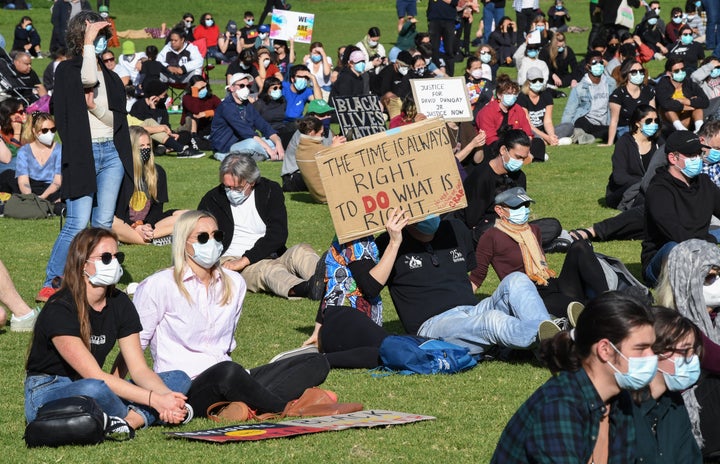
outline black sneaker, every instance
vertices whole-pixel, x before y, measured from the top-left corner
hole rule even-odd
[[[190,141],[190,147],[193,149],[197,151],[200,151],[197,141],[193,136]]]
[[[199,150],[196,150],[190,147],[187,147],[181,152],[177,154],[177,158],[182,159],[195,159],[204,157],[205,153]]]
[[[165,145],[159,144],[161,145],[157,145],[154,149],[154,155],[157,156],[162,156],[166,154],[167,152],[167,147],[166,149]]]
[[[115,441],[123,441],[132,439],[135,435],[135,430],[123,418],[105,415],[105,423],[104,432],[106,438]]]
[[[326,285],[325,280],[326,267],[325,260],[327,253],[325,251],[320,257],[316,266],[315,272],[312,277],[308,281],[308,298],[315,301],[321,300],[325,294]]]

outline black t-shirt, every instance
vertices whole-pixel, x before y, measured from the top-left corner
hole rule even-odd
[[[520,93],[518,97],[517,104],[528,110],[529,119],[532,126],[541,130],[544,132],[544,119],[546,112],[548,106],[553,105],[553,99],[549,91],[543,90],[539,95],[539,99],[536,105],[533,103],[528,95]]]
[[[638,99],[632,97],[628,92],[626,87],[622,86],[615,89],[609,98],[609,103],[614,103],[620,105],[620,111],[618,123],[618,127],[629,126],[632,115],[637,107],[642,104],[647,106],[655,96],[655,90],[653,86],[647,85],[642,87]]]
[[[149,119],[151,119],[159,124],[170,125],[169,116],[164,102],[158,102],[155,109],[151,108],[147,103],[143,97],[135,101],[131,108],[130,115],[142,121]]]
[[[80,337],[80,326],[75,305],[69,292],[64,290],[44,306],[37,320],[27,365],[28,372],[63,376],[77,379],[81,376],[64,360],[52,342],[55,336],[73,336]],[[113,348],[117,340],[141,331],[142,327],[138,314],[133,304],[125,293],[116,290],[113,294],[107,298],[106,307],[101,311],[89,310],[91,332],[90,349],[99,366],[102,367],[107,356]]]
[[[411,334],[416,334],[421,325],[430,318],[456,306],[467,305],[475,305],[479,302],[473,293],[468,274],[476,265],[474,249],[471,234],[459,221],[452,219],[442,221],[432,241],[428,243],[422,243],[413,238],[407,231],[403,229],[403,240],[387,284],[398,315],[406,331]],[[383,233],[375,240],[382,256],[389,242],[388,233]]]
[[[496,216],[494,209],[494,200],[497,188],[503,184],[509,187],[522,187],[527,190],[526,177],[522,170],[501,174],[496,174],[488,163],[484,162],[472,170],[463,183],[468,204],[466,208],[456,212],[456,216],[464,222],[470,230],[476,227],[485,228],[487,220],[493,223]]]

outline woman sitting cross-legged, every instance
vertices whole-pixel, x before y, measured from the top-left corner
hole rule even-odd
[[[298,355],[249,370],[232,360],[230,354],[237,346],[234,335],[241,313],[247,285],[241,275],[223,268],[219,261],[222,250],[222,234],[214,217],[207,212],[189,211],[182,215],[175,224],[173,235],[173,267],[157,272],[140,283],[134,298],[142,323],[141,342],[144,348],[149,346],[156,370],[181,369],[193,379],[188,395],[188,402],[199,417],[206,416],[210,407],[216,403],[225,401],[242,402],[259,413],[283,413],[287,415],[299,415],[294,407],[302,403],[305,390],[322,383],[329,372],[329,365],[324,355],[316,353]],[[291,401],[300,398],[296,403]]]
[[[176,425],[193,416],[185,401],[191,379],[179,370],[155,374],[147,365],[140,346],[139,332],[143,329],[133,304],[126,295],[114,287],[123,273],[121,265],[125,255],[118,251],[117,237],[109,229],[91,228],[80,231],[70,244],[61,287],[48,301],[37,319],[26,365],[27,375],[25,382],[25,414],[28,421],[34,420],[40,407],[51,400],[78,395],[93,397],[110,418],[109,423],[117,431],[131,432],[159,420]],[[132,382],[103,371],[102,365],[117,342],[132,378]]]
[[[121,242],[131,244],[144,244],[165,245],[170,243],[171,235],[175,221],[187,210],[170,210],[163,212],[163,204],[168,201],[167,180],[165,171],[161,166],[155,163],[151,139],[149,134],[144,128],[137,126],[130,126],[130,132],[134,172],[133,179],[126,175],[123,177],[112,226],[112,230],[117,234]]]
[[[17,152],[15,175],[17,179],[17,193],[29,194],[33,193],[42,198],[54,202],[60,202],[59,190],[61,185],[61,150],[60,143],[55,143],[55,136],[56,128],[53,116],[47,113],[33,113],[24,125],[21,137],[25,144]]]

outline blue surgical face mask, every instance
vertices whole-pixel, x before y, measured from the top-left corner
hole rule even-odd
[[[508,153],[508,161],[503,161],[503,165],[507,172],[515,172],[521,169],[524,163],[522,159],[518,159],[511,157]]]
[[[250,196],[244,192],[246,191],[240,191],[232,189],[226,188],[226,195],[228,199],[232,206],[238,206],[244,203]]]
[[[716,78],[720,77],[720,67],[716,67],[711,70],[710,75],[711,78]]]
[[[598,77],[602,76],[604,72],[605,68],[603,64],[601,63],[596,63],[598,64],[591,65],[590,71],[593,76]]]
[[[694,178],[702,172],[703,162],[702,158],[699,156],[691,158],[685,158],[685,167],[681,171],[686,177],[690,178]]]
[[[203,99],[207,97],[208,93],[208,92],[207,88],[204,87],[198,91],[198,98]]]
[[[254,19],[245,19],[244,21],[247,26],[249,27],[253,25],[254,23]]]
[[[212,19],[209,19],[205,20],[205,26],[209,28],[209,27],[213,26],[214,22]]]
[[[545,26],[543,25],[538,25],[536,28],[537,31],[542,32],[545,30]]]
[[[270,90],[270,96],[273,100],[277,100],[282,97],[282,90],[280,89]]]
[[[683,18],[681,17],[673,17],[672,19],[673,23],[677,24],[681,24]]]
[[[638,390],[648,385],[655,375],[657,370],[658,359],[656,355],[652,355],[643,357],[627,357],[620,352],[615,345],[611,343],[612,347],[621,357],[627,361],[629,370],[625,373],[620,372],[612,363],[608,362],[610,366],[615,372],[614,376],[617,383],[621,389],[634,390]]]
[[[481,53],[480,56],[480,61],[485,64],[489,64],[492,60],[492,57],[490,53]]]
[[[294,83],[295,88],[299,91],[301,91],[307,88],[308,83],[306,78],[302,77],[296,77]]]
[[[680,70],[672,73],[672,78],[677,82],[683,82],[686,76],[686,71],[684,70]]]
[[[100,36],[95,39],[94,46],[96,55],[99,55],[103,53],[107,48],[107,38],[104,36]]]
[[[651,123],[649,124],[643,123],[641,127],[641,131],[645,136],[649,137],[653,137],[657,132],[659,128],[659,124],[657,123]]]
[[[711,148],[708,152],[706,159],[709,164],[714,164],[720,162],[720,150]]]
[[[565,47],[561,46],[557,48],[558,53],[561,54],[565,51]]]
[[[317,54],[312,54],[311,57],[311,61],[314,63],[318,63],[322,61],[322,56]]]
[[[682,34],[680,38],[682,44],[684,45],[688,45],[692,43],[693,42],[693,38],[692,35],[690,35]]]
[[[503,95],[502,96],[502,103],[508,108],[509,108],[515,104],[517,100],[518,96],[514,94],[505,94]]]
[[[529,86],[529,87],[532,91],[536,93],[540,93],[544,88],[544,83],[540,82],[536,83],[531,83]]]
[[[438,215],[433,215],[428,217],[422,221],[415,224],[416,229],[421,233],[428,235],[432,235],[436,232],[439,227],[441,219]]]
[[[517,225],[521,225],[527,223],[530,213],[530,208],[524,205],[518,207],[514,209],[509,209],[509,214],[508,221],[512,223]]]
[[[692,355],[689,361],[682,357],[673,358],[675,373],[673,374],[668,373],[658,368],[659,371],[663,373],[663,377],[669,391],[682,391],[688,389],[698,381],[701,371],[699,359],[697,355]]]
[[[634,84],[639,86],[643,84],[645,78],[644,74],[638,74],[631,74],[629,77],[629,81]]]
[[[697,1],[695,1],[695,6],[699,8],[700,6],[701,8],[702,2],[699,0]]]
[[[652,26],[656,25],[658,21],[658,18],[649,18],[648,20],[648,24]]]
[[[191,258],[200,266],[206,269],[212,268],[219,260],[223,250],[223,244],[211,237],[205,244],[201,244],[198,242],[192,243],[194,254]]]
[[[531,49],[529,50],[527,50],[527,56],[530,58],[535,58],[538,56],[539,52],[539,50]]]
[[[30,31],[31,31],[33,27],[32,24],[29,24],[25,26],[25,30],[29,32]]]
[[[365,67],[366,65],[364,61],[356,63],[353,65],[353,69],[358,73],[361,74],[365,71]]]

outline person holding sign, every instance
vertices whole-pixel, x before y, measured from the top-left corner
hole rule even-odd
[[[280,138],[275,131],[260,115],[253,105],[249,103],[250,86],[253,79],[249,74],[235,73],[229,79],[229,85],[225,87],[229,92],[216,111],[212,122],[210,138],[215,152],[214,158],[221,160],[231,151],[245,154],[259,160],[282,160],[284,156],[284,150]],[[260,131],[263,137],[258,136],[255,131]]]

